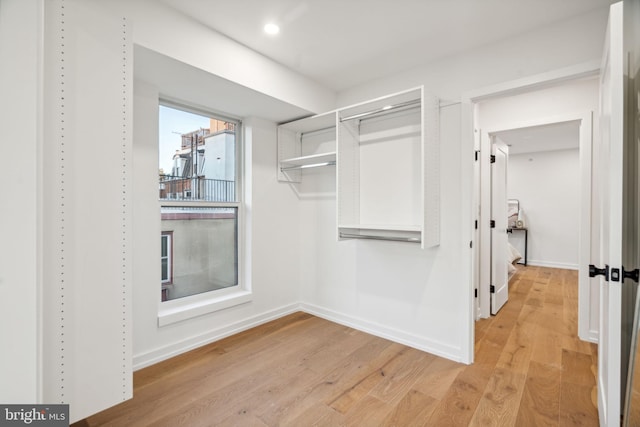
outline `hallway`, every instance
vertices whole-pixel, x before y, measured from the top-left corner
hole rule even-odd
[[[476,425],[598,425],[595,376],[597,364],[597,346],[577,339],[577,318],[578,282],[577,271],[527,266],[518,266],[519,270],[510,282],[509,301],[497,316],[476,322],[476,363],[464,371],[476,374],[479,388],[484,390],[473,419]]]

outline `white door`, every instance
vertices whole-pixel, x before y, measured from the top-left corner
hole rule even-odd
[[[623,16],[622,2],[611,6],[601,73],[600,121],[602,138],[598,154],[601,160],[595,178],[600,184],[601,241],[600,246],[600,257],[595,267],[604,270],[605,275],[600,275],[600,331],[598,351],[598,407],[601,426],[619,426],[621,413],[622,357],[621,315],[623,288],[620,272],[629,247],[638,246],[634,239],[625,239],[624,235],[629,235],[625,222],[634,210],[630,209],[623,196],[624,181],[629,167],[634,168],[633,163],[624,163],[625,140],[624,135],[624,73]]]
[[[492,220],[491,239],[491,314],[495,315],[508,299],[508,288],[507,249],[508,242],[507,231],[508,218],[507,197],[507,171],[508,149],[506,145],[498,142],[492,142],[491,188],[491,216]]]
[[[474,226],[472,243],[474,250],[472,260],[472,273],[474,288],[475,314],[475,320],[481,319],[482,315],[481,300],[480,296],[481,292],[480,287],[481,250],[480,225],[481,213],[480,206],[481,184],[480,149],[480,137],[481,133],[477,130],[474,131],[474,156],[475,156],[473,169],[474,185],[473,208],[473,214]],[[487,313],[486,317],[488,317],[488,308]]]

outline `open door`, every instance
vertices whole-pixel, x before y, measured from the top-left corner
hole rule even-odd
[[[491,216],[492,220],[491,227],[491,314],[495,315],[508,299],[508,285],[507,252],[508,246],[507,227],[508,223],[507,190],[507,170],[508,148],[505,144],[493,141],[492,145],[491,170]]]
[[[601,426],[620,426],[621,396],[626,384],[626,372],[629,355],[630,334],[622,334],[633,313],[626,308],[630,305],[624,299],[629,297],[629,289],[635,289],[635,285],[626,271],[636,269],[638,246],[635,230],[638,219],[636,186],[638,161],[633,139],[624,133],[627,126],[634,126],[635,117],[625,117],[625,62],[626,58],[623,33],[623,5],[621,1],[611,6],[601,73],[600,119],[602,139],[598,153],[600,160],[596,169],[595,181],[601,184],[600,212],[601,216],[601,236],[600,259],[590,266],[590,277],[599,277],[600,299],[600,331],[598,351],[598,407]]]

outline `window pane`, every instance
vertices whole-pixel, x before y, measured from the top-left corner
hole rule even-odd
[[[163,282],[169,281],[168,272],[168,260],[167,258],[163,258],[161,261],[161,277]]]
[[[236,123],[192,113],[160,105],[159,121],[159,199],[164,200],[196,200],[226,202],[237,202],[236,187]]]
[[[237,208],[191,207],[165,207],[161,207],[162,231],[172,231],[172,244],[173,250],[169,252],[173,278],[172,284],[167,286],[167,299],[173,299],[238,285]]]
[[[161,257],[166,257],[168,253],[168,236],[164,235],[162,235],[161,238]]]

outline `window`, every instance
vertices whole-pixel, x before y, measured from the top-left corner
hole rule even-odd
[[[161,292],[161,300],[164,301],[168,300],[168,296],[171,284],[173,280],[172,273],[172,264],[173,260],[172,245],[172,231],[161,232],[161,281],[162,285]]]
[[[161,104],[159,114],[159,192],[161,223],[160,267],[161,271],[161,301],[169,301],[235,287],[239,285],[239,236],[241,213],[238,179],[239,163],[239,148],[235,137],[240,122],[207,114],[198,113]]]

